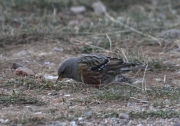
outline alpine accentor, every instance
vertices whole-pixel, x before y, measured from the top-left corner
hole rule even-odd
[[[68,59],[63,62],[62,63],[59,68],[58,73],[59,76],[57,81],[62,79],[63,78],[71,78],[79,82],[83,82],[87,84],[106,84],[110,83],[114,81],[116,76],[125,72],[129,71],[128,67],[129,68],[133,66],[136,66],[136,64],[132,63],[127,63],[123,61],[123,59],[114,58],[99,54],[86,54],[88,55],[83,55],[79,57],[68,58]]]

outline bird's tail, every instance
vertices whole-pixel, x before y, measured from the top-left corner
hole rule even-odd
[[[120,67],[120,72],[123,73],[130,72],[128,71],[133,71],[146,70],[144,69],[148,70],[152,70],[152,67],[148,66],[144,65],[146,66],[143,66],[138,64],[128,63],[127,65],[121,68]]]

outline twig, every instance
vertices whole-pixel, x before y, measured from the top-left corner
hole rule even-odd
[[[126,85],[137,88],[137,89],[141,90],[142,89],[134,85],[127,83],[125,83]]]
[[[136,100],[142,103],[148,103],[150,101],[147,101],[133,97],[130,97],[131,99]]]
[[[115,31],[111,32],[113,31],[109,32],[101,33],[87,32],[79,32],[79,34],[82,34],[90,36],[101,36],[115,34],[121,34],[129,32],[129,30],[126,30],[122,31]]]
[[[146,86],[145,77],[148,66],[148,62],[144,71],[143,79],[142,84],[142,92],[146,91]]]
[[[168,88],[167,87],[166,80],[166,75],[164,75],[164,82],[163,80],[164,85],[164,89]]]
[[[112,42],[109,36],[108,35],[107,33],[106,35],[107,39],[109,40],[110,48],[110,52],[112,52]]]

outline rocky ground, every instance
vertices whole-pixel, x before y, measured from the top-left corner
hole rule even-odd
[[[91,1],[87,4],[82,2],[78,3],[59,2],[55,0],[54,2],[49,2],[45,0],[42,2],[28,1],[24,2],[20,0],[17,2],[10,1],[6,2],[0,2],[0,23],[1,21],[0,51],[0,125],[10,125],[15,126],[28,125],[66,126],[97,125],[102,126],[115,125],[130,125],[143,126],[147,125],[180,126],[180,98],[179,100],[180,92],[180,40],[179,17],[180,11],[177,6],[180,5],[179,1],[168,2],[155,0],[141,3],[127,4],[126,9],[115,9],[116,6],[105,1],[101,3],[95,3]],[[126,60],[143,64],[147,64],[153,68],[150,72],[145,70],[130,72],[124,75],[132,79],[132,83],[115,83],[111,85],[103,85],[99,88],[84,84],[68,79],[55,83],[57,76],[57,70],[61,62],[66,58],[80,55],[85,53],[99,53],[116,57],[120,57]],[[28,69],[18,71],[12,68],[12,63],[18,63]],[[104,8],[99,10],[100,6]]]

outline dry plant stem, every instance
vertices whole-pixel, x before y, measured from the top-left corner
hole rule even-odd
[[[146,86],[145,77],[148,66],[148,64],[147,64],[145,69],[144,72],[142,84],[142,92],[144,93],[146,90]]]
[[[122,31],[118,31],[110,32],[102,33],[98,34],[100,33],[95,34],[97,33],[85,32],[81,32],[84,34],[88,34],[90,36],[101,36],[115,34],[126,33],[130,31],[131,30],[126,30]]]
[[[149,101],[147,101],[133,97],[130,97],[131,99],[136,100],[140,102],[145,102],[143,101],[147,102]]]
[[[175,44],[180,48],[180,40],[176,39],[178,40],[175,40]]]
[[[133,77],[133,78],[137,77],[135,76],[142,70],[138,70],[134,76]]]
[[[110,19],[112,21],[116,23],[118,23],[124,26],[132,31],[136,32],[137,33],[148,37],[158,42],[160,46],[162,46],[161,42],[156,38],[148,34],[146,34],[131,27],[125,24],[124,24],[121,22],[117,20],[112,17],[106,12],[104,12],[106,17]]]
[[[81,79],[83,84],[86,84],[84,82],[83,75],[81,73]],[[80,72],[82,73],[82,71]]]
[[[164,75],[164,85],[166,82],[166,75]]]
[[[131,84],[125,83],[126,85],[137,88],[137,89],[141,90],[142,89],[136,86]]]
[[[125,58],[126,60],[127,63],[128,61],[128,59],[126,55],[125,56],[125,52],[123,48],[120,49],[120,50]]]
[[[112,50],[112,42],[109,36],[108,35],[107,33],[106,36],[109,41],[109,47],[110,45],[109,49],[111,53]]]
[[[166,82],[166,75],[164,75],[164,88],[166,88],[167,87]]]
[[[110,52],[112,52],[112,42],[109,36],[108,35],[107,33],[106,35],[107,39],[109,40],[110,48]]]
[[[55,7],[53,10],[53,20],[55,21],[56,20],[57,10]]]
[[[142,53],[141,53],[143,58],[145,58],[143,51],[142,46],[140,48]],[[145,61],[144,62],[145,64]]]

